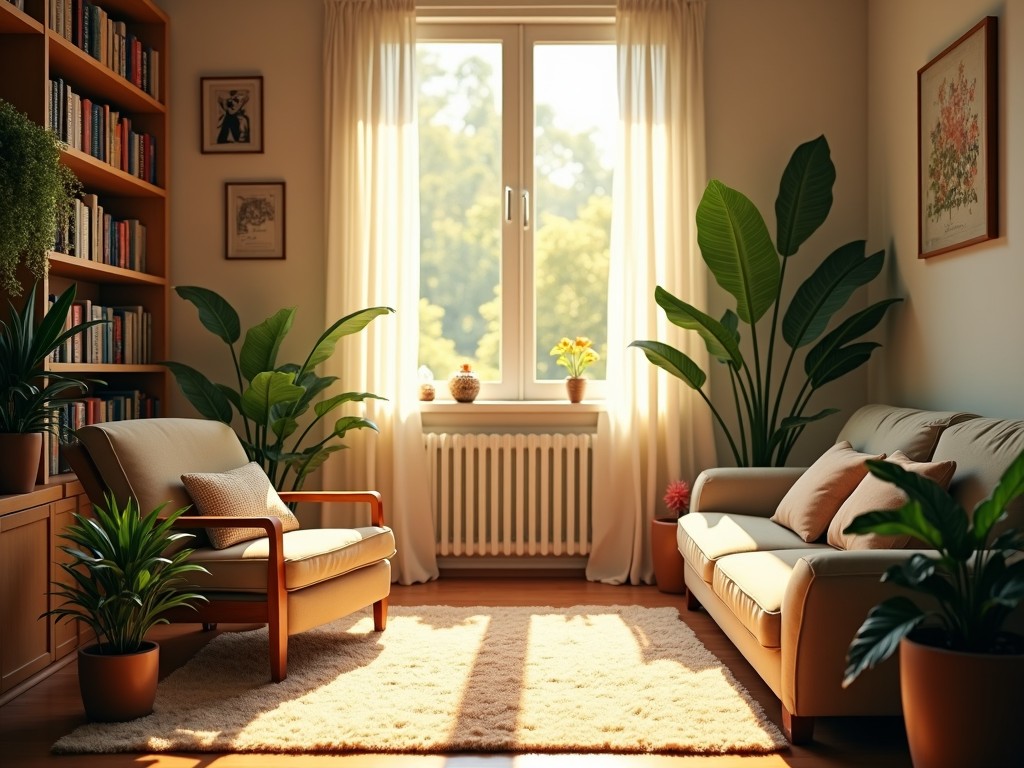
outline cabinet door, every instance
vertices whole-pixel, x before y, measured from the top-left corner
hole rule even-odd
[[[40,617],[48,609],[51,533],[51,503],[0,516],[0,625],[3,629],[0,642],[0,691],[6,691],[48,665],[53,659],[49,621]]]
[[[70,543],[60,536],[66,528],[74,522],[73,514],[78,508],[78,496],[70,496],[52,504],[53,559],[51,581],[66,584],[72,580],[59,566],[60,563],[70,562],[72,558],[59,548]],[[64,619],[57,623],[56,617],[51,617],[53,636],[53,645],[56,659],[62,658],[79,646],[79,621]],[[55,596],[50,598],[50,607],[57,607],[62,599]]]

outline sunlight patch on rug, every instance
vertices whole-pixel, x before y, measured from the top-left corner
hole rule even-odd
[[[55,743],[54,752],[390,752],[435,753],[465,752],[762,753],[784,749],[788,742],[728,669],[699,641],[674,608],[647,608],[628,606],[494,607],[392,606],[386,632],[375,634],[369,610],[290,638],[288,678],[279,684],[270,683],[266,629],[220,635],[160,684],[154,714],[129,723],[84,725]]]

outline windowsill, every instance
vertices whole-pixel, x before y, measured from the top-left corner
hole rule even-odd
[[[599,415],[606,411],[605,402],[600,400],[584,401],[573,405],[566,400],[506,401],[478,400],[471,403],[461,403],[451,400],[437,400],[419,402],[423,427],[427,430],[465,429],[472,431],[505,427],[513,431],[546,432],[556,428],[572,431],[591,432],[596,429]]]
[[[566,400],[513,400],[477,400],[471,403],[463,403],[452,400],[436,400],[432,401],[419,401],[421,413],[508,413],[523,414],[600,413],[606,410],[604,401],[594,400],[585,400],[579,403],[570,403]]]

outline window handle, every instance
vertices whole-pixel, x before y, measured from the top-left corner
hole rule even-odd
[[[528,190],[522,190],[522,224],[524,230],[529,229],[530,223],[530,198]]]
[[[510,186],[505,186],[504,190],[505,198],[505,221],[510,223],[512,220],[512,201],[513,191]]]

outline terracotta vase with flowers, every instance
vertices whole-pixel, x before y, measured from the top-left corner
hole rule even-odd
[[[677,543],[678,519],[688,511],[690,496],[690,485],[684,481],[677,480],[669,483],[663,501],[673,516],[657,516],[652,519],[651,536],[652,556],[657,587],[662,592],[674,594],[683,594],[686,590],[684,578],[684,562]]]
[[[565,367],[569,374],[566,379],[567,394],[570,403],[580,403],[585,396],[586,380],[584,372],[588,366],[600,359],[598,354],[593,348],[593,343],[588,337],[576,337],[572,340],[564,336],[551,350],[550,354],[557,357],[556,364]]]

